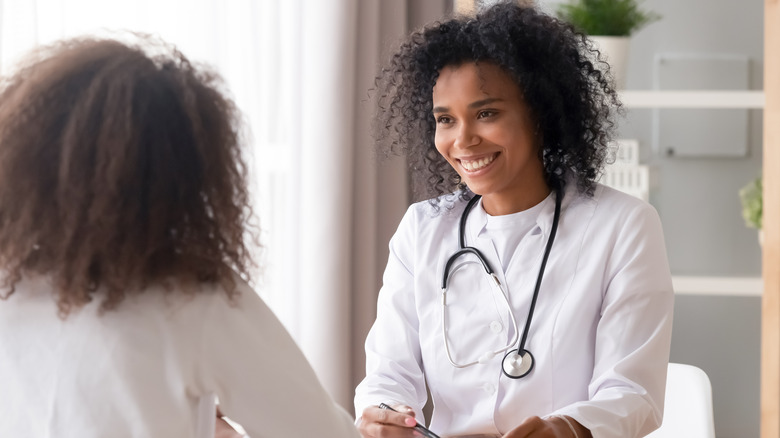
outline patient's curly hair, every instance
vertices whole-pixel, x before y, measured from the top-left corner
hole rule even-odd
[[[0,90],[0,261],[4,299],[13,294],[15,285],[26,275],[44,275],[52,280],[61,316],[101,295],[101,310],[114,309],[129,291],[140,291],[153,282],[194,284],[206,282],[223,284],[229,294],[235,293],[234,272],[246,278],[252,263],[244,239],[255,234],[247,225],[252,213],[247,201],[246,166],[240,151],[240,116],[233,102],[223,94],[218,75],[193,65],[173,47],[152,38],[138,35],[132,44],[110,39],[86,38],[67,40],[36,50],[16,74],[4,81]]]
[[[614,127],[611,115],[621,107],[606,70],[607,66],[593,57],[596,53],[588,39],[571,26],[533,8],[512,2],[504,2],[493,6],[474,16],[462,16],[431,24],[411,34],[394,54],[376,78],[378,109],[372,130],[381,152],[406,154],[411,170],[422,175],[417,185],[418,197],[430,198],[465,187],[457,173],[437,151],[434,144],[435,122],[432,112],[432,91],[442,68],[469,62],[490,62],[499,66],[515,80],[538,126],[538,134],[542,141],[541,155],[548,184],[552,187],[563,187],[567,173],[573,175],[580,190],[592,196],[595,181],[600,174]],[[463,190],[461,196],[468,197],[468,192]]]

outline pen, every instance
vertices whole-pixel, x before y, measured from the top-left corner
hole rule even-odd
[[[440,438],[440,437],[425,427],[417,423],[417,425],[413,427],[424,436],[430,438]],[[380,403],[379,407],[382,409],[392,410],[390,411],[399,412],[394,409],[388,405],[384,403]]]

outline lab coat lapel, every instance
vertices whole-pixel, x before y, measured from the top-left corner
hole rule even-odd
[[[553,224],[555,207],[555,197],[553,196],[547,199],[545,204],[537,219],[537,225],[541,228],[544,244],[545,246]],[[561,223],[564,222],[565,212],[570,204],[577,196],[576,192],[577,188],[576,181],[572,181],[568,181],[564,190],[559,221],[559,231]],[[555,196],[560,196],[560,194],[556,194]]]
[[[482,200],[481,198],[475,207],[474,207],[467,223],[467,243],[477,248],[487,260],[493,270],[494,273],[502,284],[511,308],[517,319],[517,312],[511,300],[511,286],[508,281],[495,246],[491,239],[482,232],[485,228],[487,224],[488,217],[482,205]],[[502,324],[509,329],[505,331],[507,342],[514,335],[514,331],[519,329],[511,324],[511,316],[502,311]]]
[[[471,255],[464,255],[453,264],[450,272],[452,276],[448,285],[447,307],[443,311],[447,312],[447,322],[446,335],[453,358],[457,363],[467,363],[478,359],[488,351],[493,351],[506,347],[508,339],[494,329],[496,323],[500,323],[499,328],[504,328],[503,334],[509,326],[509,318],[504,303],[496,296],[482,268]],[[481,233],[487,223],[487,216],[479,201],[469,212],[464,230],[465,246],[476,248],[503,284],[503,274],[491,241]],[[469,269],[474,269],[468,279],[462,277],[456,278],[460,266],[466,266],[466,260],[474,263]],[[498,360],[502,355],[496,355],[493,359]]]
[[[477,248],[481,252],[488,262],[501,283],[505,288],[508,294],[507,284],[507,280],[496,249],[492,241],[482,233],[487,224],[488,217],[482,205],[482,199],[480,199],[477,204],[472,210],[467,223],[467,245],[471,245]]]

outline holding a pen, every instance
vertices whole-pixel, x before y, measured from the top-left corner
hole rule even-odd
[[[430,438],[440,438],[439,436],[432,432],[422,425],[420,425],[413,417],[409,417],[404,419],[404,423],[408,426],[413,426],[413,429],[422,434],[422,436]],[[384,403],[380,403],[379,408],[392,411],[397,412],[396,410]],[[411,412],[413,416],[413,411],[411,411]],[[403,415],[408,415],[407,413]]]
[[[394,408],[384,403],[380,403],[380,405],[367,409],[362,413],[361,422],[367,422],[362,426],[370,425],[371,430],[366,430],[362,428],[366,435],[363,436],[399,436],[437,438],[441,438],[416,421],[414,411],[407,407],[397,406]],[[392,428],[396,431],[388,433]]]

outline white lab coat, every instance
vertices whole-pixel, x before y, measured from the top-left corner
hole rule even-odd
[[[591,430],[594,437],[625,438],[643,436],[658,427],[661,421],[672,324],[673,291],[660,220],[653,206],[600,184],[591,198],[579,193],[572,182],[566,188],[558,231],[547,265],[526,346],[535,358],[535,368],[523,379],[509,379],[501,373],[502,353],[485,363],[458,370],[449,363],[444,349],[442,330],[441,282],[444,263],[458,248],[458,222],[466,202],[459,201],[447,212],[444,200],[438,213],[426,201],[410,206],[390,244],[390,255],[379,297],[377,318],[366,340],[367,376],[356,390],[355,406],[358,415],[368,406],[381,402],[409,404],[421,419],[426,397],[425,380],[429,383],[434,406],[431,429],[442,436],[501,436],[532,415],[567,414]],[[488,291],[483,275],[455,275],[451,277],[448,295],[448,337],[454,359],[460,363],[474,360],[487,351],[505,346],[515,332],[503,303]],[[555,204],[553,196],[545,200],[534,228],[521,240],[505,273],[501,267],[491,240],[483,235],[487,216],[479,202],[472,210],[466,226],[466,244],[480,249],[508,290],[510,302],[522,335],[547,238],[552,224]]]

